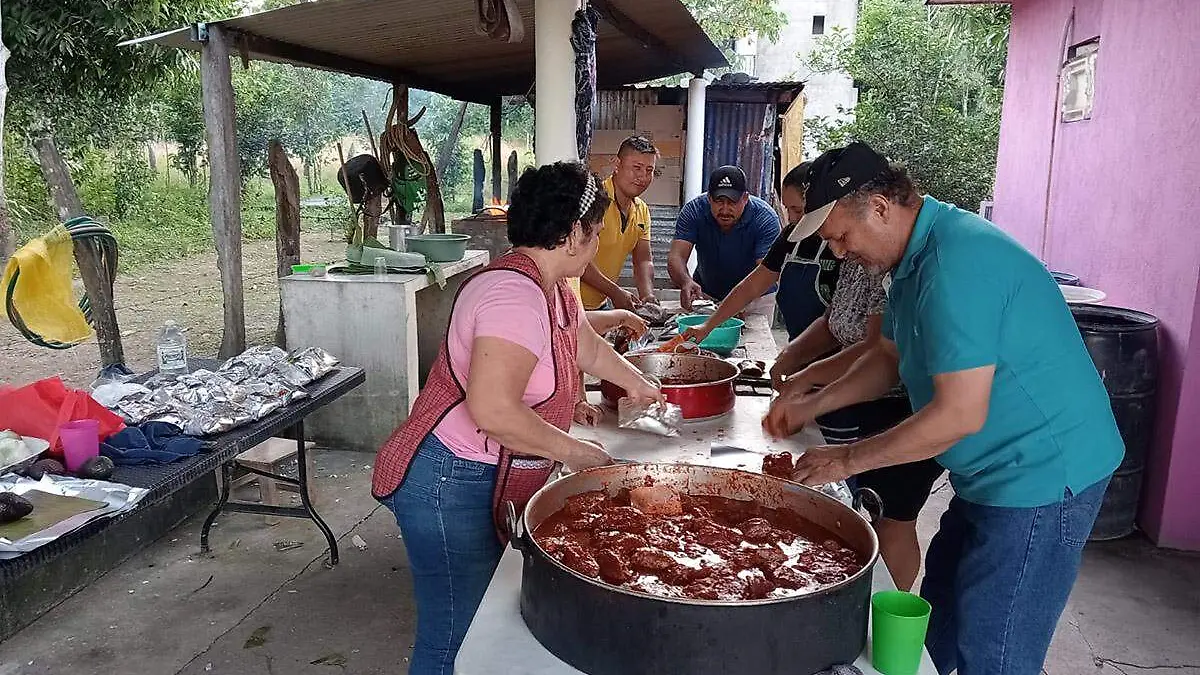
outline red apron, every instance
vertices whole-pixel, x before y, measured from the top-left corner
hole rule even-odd
[[[463,382],[452,369],[445,339],[424,386],[417,398],[408,417],[393,433],[378,452],[373,474],[372,494],[381,499],[391,494],[401,485],[420,444],[454,407],[465,404],[466,393]],[[577,358],[579,315],[578,300],[565,281],[559,281],[553,289],[560,296],[564,309],[566,326],[560,325],[551,292],[546,294],[547,310],[549,314],[555,382],[553,393],[546,399],[533,406],[533,410],[547,422],[564,431],[570,428],[580,385]],[[501,445],[493,497],[493,515],[497,533],[503,543],[508,539],[505,502],[513,501],[519,514],[533,494],[545,484],[556,468],[556,461],[536,456],[519,454]],[[485,276],[488,271],[505,270],[518,272],[541,286],[540,271],[532,259],[520,253],[508,253],[498,258],[477,274],[464,282],[458,291]]]

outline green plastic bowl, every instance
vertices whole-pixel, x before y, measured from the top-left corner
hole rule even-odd
[[[744,321],[734,318],[727,320],[713,330],[700,344],[700,348],[709,350],[723,356],[728,356],[739,344]],[[682,331],[688,328],[703,325],[710,317],[706,315],[686,315],[678,318],[677,323]]]
[[[460,261],[465,255],[467,242],[471,239],[471,235],[447,233],[448,234],[432,234],[410,235],[405,239],[408,252],[422,253],[428,261],[442,263]]]
[[[291,266],[291,270],[293,274],[309,274],[313,268],[313,264],[295,264]]]

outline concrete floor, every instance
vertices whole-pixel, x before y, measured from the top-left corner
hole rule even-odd
[[[109,675],[134,672],[146,675],[306,675],[394,675],[405,672],[414,626],[409,574],[394,519],[368,495],[371,455],[343,452],[318,453],[318,505],[341,541],[342,561],[335,569],[325,567],[324,540],[309,522],[285,519],[269,526],[261,515],[231,514],[221,517],[212,535],[214,556],[202,557],[197,549],[201,518],[192,519],[0,645],[0,675],[33,674]],[[1050,675],[1109,673],[1129,675],[1157,669],[1200,675],[1200,560],[1198,556],[1159,551],[1140,539],[1089,545],[1081,575],[1056,636],[1045,670]],[[949,497],[950,488],[939,486],[921,521],[922,537],[928,540]],[[300,547],[280,551],[289,542],[302,542]]]

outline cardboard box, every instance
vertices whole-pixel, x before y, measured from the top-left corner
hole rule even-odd
[[[635,111],[635,125],[637,129],[645,131],[656,136],[682,133],[685,114],[683,105],[638,105]]]
[[[656,177],[647,190],[641,196],[646,203],[652,205],[660,205],[679,206],[681,202],[682,184],[681,178],[665,172],[662,177]]]
[[[658,150],[661,159],[678,159],[682,158],[685,147],[685,138],[679,134],[671,136],[661,135],[656,138],[652,138],[653,143]]]
[[[599,175],[602,179],[608,177],[613,172],[613,164],[616,158],[617,154],[597,154],[593,151],[589,156],[587,162],[590,171]]]
[[[603,129],[595,129],[592,134],[591,144],[589,150],[589,155],[616,155],[621,144],[625,139],[638,133],[638,132],[632,129],[617,130]]]

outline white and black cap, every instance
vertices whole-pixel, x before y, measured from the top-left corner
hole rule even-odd
[[[798,242],[815,234],[825,221],[839,199],[853,193],[888,170],[888,161],[863,142],[854,142],[844,147],[829,150],[813,161],[809,170],[805,199],[805,214],[797,224],[789,237],[789,241]]]
[[[710,175],[707,190],[709,198],[724,197],[734,201],[740,200],[747,192],[747,180],[745,174],[739,167],[728,165],[717,168]]]

